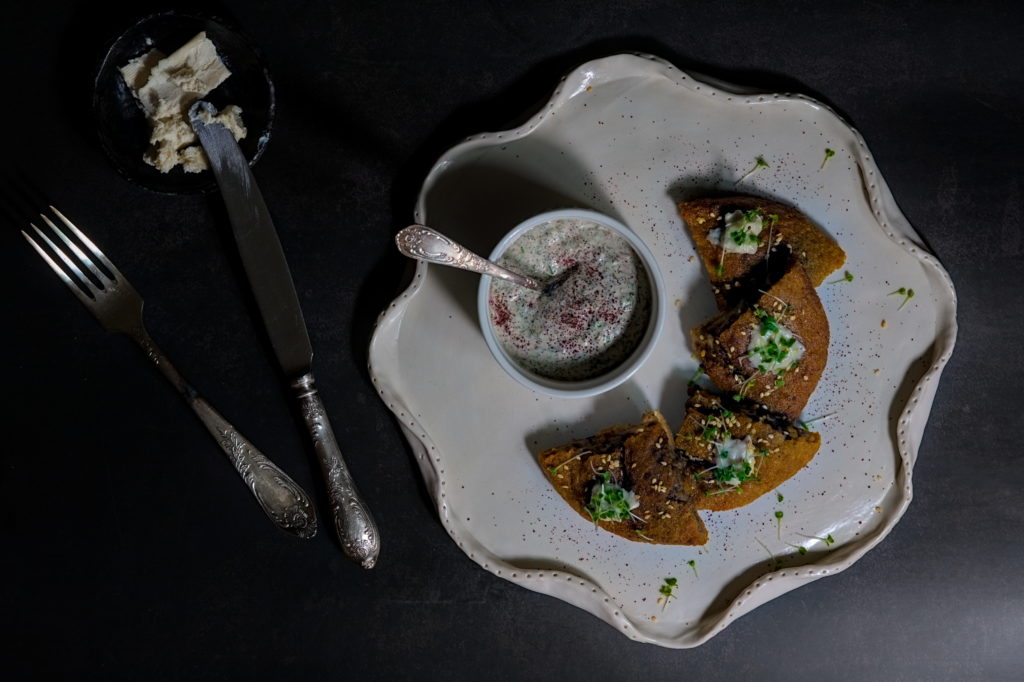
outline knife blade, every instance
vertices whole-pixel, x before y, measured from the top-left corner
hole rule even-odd
[[[217,111],[208,103],[199,101],[189,109],[190,122],[209,160],[211,169],[222,195],[246,274],[275,353],[297,400],[324,475],[336,531],[345,553],[366,568],[373,568],[379,553],[379,531],[348,470],[316,386],[312,370],[313,352],[290,271],[273,222],[247,161],[231,132],[223,125],[212,120]]]

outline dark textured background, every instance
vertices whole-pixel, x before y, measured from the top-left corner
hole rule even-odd
[[[295,540],[271,527],[202,427],[127,338],[106,335],[21,240],[13,208],[1,214],[6,358],[5,445],[0,451],[2,669],[14,679],[58,674],[75,679],[405,679],[731,679],[957,680],[1018,679],[1024,674],[1022,403],[1024,314],[1022,14],[1007,2],[945,3],[581,2],[244,2],[208,7],[234,18],[264,50],[278,87],[275,135],[255,171],[289,257],[314,346],[321,391],[354,474],[377,516],[384,539],[380,564],[369,573],[348,562],[325,529],[312,541]],[[468,134],[505,128],[548,94],[565,71],[589,58],[626,50],[653,52],[683,67],[770,91],[802,91],[830,104],[862,133],[902,209],[951,274],[959,295],[960,339],[940,386],[914,472],[915,500],[892,534],[850,569],[787,594],[743,617],[698,650],[674,651],[632,642],[584,611],[500,580],[473,564],[445,535],[398,427],[370,385],[364,363],[372,321],[403,285],[408,265],[394,250],[391,236],[409,221],[423,175],[442,151]],[[317,472],[255,320],[217,197],[157,195],[130,184],[114,171],[97,144],[88,110],[92,72],[107,41],[154,4],[55,1],[12,4],[0,24],[0,63],[4,64],[4,187],[28,185],[76,218],[146,296],[149,330],[182,371],[230,420],[322,500]]]

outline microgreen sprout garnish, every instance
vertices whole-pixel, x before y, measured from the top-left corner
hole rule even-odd
[[[770,565],[771,570],[776,570],[781,567],[781,562],[771,551],[759,538],[754,538],[765,550],[768,553],[771,560]]]
[[[774,515],[777,520],[777,527],[778,525],[777,534],[780,540],[781,538],[781,526],[782,520],[784,516],[784,512],[780,510],[774,511]]]
[[[759,307],[754,307],[754,315],[761,321],[761,330],[764,335],[779,330],[778,321],[766,311]]]
[[[800,534],[803,537],[816,540],[823,542],[828,546],[830,546],[835,543],[835,540],[831,534],[828,534],[824,537],[810,535]]]
[[[733,395],[732,397],[734,401],[742,401],[753,382],[760,373],[758,370],[741,384],[739,392]]]
[[[585,450],[578,453],[572,457],[561,463],[556,466],[547,468],[551,474],[555,474],[559,469],[573,461],[585,455],[592,454],[592,452],[588,450]]]
[[[598,480],[593,487],[587,509],[595,523],[602,520],[609,521],[622,521],[634,516],[630,511],[640,505],[634,493],[626,490],[616,483],[611,481],[611,474],[607,472],[597,472]]]
[[[835,156],[836,152],[830,148],[826,148],[824,154],[824,158],[819,169],[819,170],[823,169],[828,160]]]
[[[724,272],[724,260],[726,255],[726,251],[724,239],[720,238],[719,241],[720,254],[720,258],[718,263],[716,267],[716,275],[721,276]]]
[[[762,289],[758,289],[759,293],[766,295],[774,299],[781,304],[784,308],[781,314],[786,315],[790,314],[793,310],[793,306],[777,296],[776,296],[768,291]]]
[[[724,494],[732,492],[742,492],[742,486],[738,485],[734,487],[725,487],[712,491],[705,491],[705,496],[715,496]]]
[[[799,428],[805,431],[809,431],[812,424],[830,419],[838,414],[836,411],[825,415],[808,420],[801,421],[796,423]]]
[[[777,501],[780,503],[784,501],[784,496],[780,493],[781,492],[777,493]]]
[[[635,531],[636,535],[642,538],[651,542],[654,542],[654,540],[646,535],[638,529],[635,529]]]
[[[737,244],[742,245],[746,241],[748,237],[755,241],[758,238],[754,235],[751,235],[747,232],[742,230],[737,229],[730,232],[730,236]]]
[[[727,430],[727,421],[732,418],[734,413],[725,409],[721,409],[717,414],[709,415],[701,425],[703,429],[701,437],[704,442],[721,442],[731,438],[731,432]]]
[[[772,235],[773,229],[779,218],[778,214],[768,214],[766,217],[768,222],[769,230],[767,241],[766,259],[768,258],[772,249]]]
[[[729,485],[737,485],[751,479],[753,475],[753,468],[749,461],[743,460],[743,461],[723,467],[719,466],[714,469],[713,477],[717,482]],[[719,455],[725,459],[728,455]]]
[[[846,282],[850,282],[854,281],[854,275],[848,271],[844,271],[844,275],[841,277],[831,281],[827,282],[829,284]]]
[[[699,365],[696,371],[693,375],[688,382],[688,385],[692,386],[696,385],[704,373],[704,369],[702,365]]]
[[[695,560],[691,559],[687,563],[690,567],[694,573],[695,577],[699,578]]]
[[[739,185],[741,183],[753,174],[758,171],[769,166],[769,165],[761,155],[756,158],[754,167],[738,179],[735,183],[735,185]]]
[[[889,296],[898,295],[904,297],[902,302],[897,310],[902,309],[910,299],[914,297],[915,293],[913,289],[909,289],[904,287],[900,287],[900,288],[888,294]]]
[[[662,603],[662,611],[667,607],[669,600],[675,598],[676,596],[674,592],[679,580],[673,577],[669,577],[664,579],[663,583],[659,589],[659,593],[663,596],[657,600]]]
[[[808,551],[807,548],[800,545],[795,545],[791,543],[785,543],[789,546],[792,547],[798,551],[802,555],[806,555]]]

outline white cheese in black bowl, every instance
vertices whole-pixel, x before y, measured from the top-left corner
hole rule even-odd
[[[269,140],[275,109],[274,86],[262,55],[251,39],[222,19],[192,14],[169,12],[147,16],[134,24],[113,41],[100,65],[94,83],[93,106],[100,143],[119,172],[129,180],[156,192],[183,194],[216,190],[216,183],[210,171],[201,169],[206,161],[197,140],[192,140],[186,109],[197,98],[211,103],[223,116],[229,127],[245,127],[239,145],[251,165],[256,164]]]

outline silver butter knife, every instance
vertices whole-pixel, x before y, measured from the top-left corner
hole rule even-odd
[[[345,463],[317,389],[311,369],[313,352],[290,272],[270,215],[247,162],[231,132],[219,123],[205,123],[201,111],[215,116],[216,112],[210,104],[200,101],[191,106],[189,113],[191,124],[210,161],[210,166],[223,197],[245,271],[276,355],[297,399],[325,477],[336,530],[345,554],[366,568],[372,568],[377,561],[380,545],[378,528],[366,504],[360,495]]]

